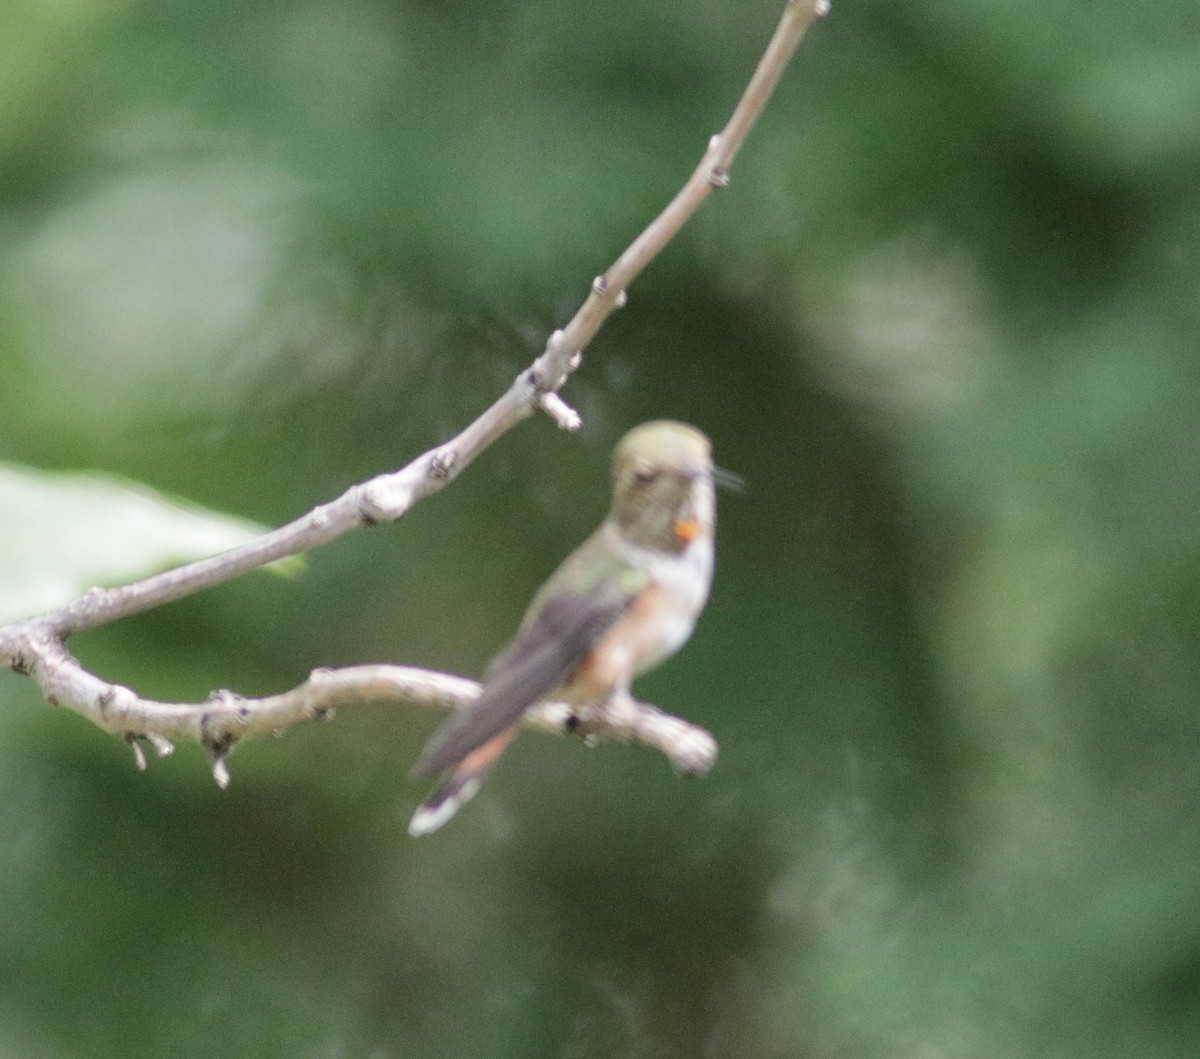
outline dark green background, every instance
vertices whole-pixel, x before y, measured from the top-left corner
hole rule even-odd
[[[367,707],[236,751],[230,790],[217,790],[196,747],[138,773],[121,743],[40,702],[28,680],[0,673],[0,1053],[25,1057],[783,1057],[799,1059],[1160,1058],[1200,1055],[1199,526],[1200,514],[1200,12],[1193,0],[841,2],[808,36],[731,181],[651,267],[563,394],[586,419],[575,437],[533,420],[400,524],[354,534],[313,555],[301,578],[257,576],[72,641],[89,665],[152,696],[202,699],[214,686],[269,694],[320,666],[387,660],[476,674],[511,632],[534,587],[604,513],[610,446],[637,421],[670,415],[699,424],[749,491],[723,497],[714,596],[690,646],[638,690],[714,731],[722,758],[703,781],[680,781],[654,753],[525,736],[447,831],[418,843],[403,828],[421,792],[404,778],[434,718]],[[591,281],[678,187],[734,104],[778,16],[778,3],[544,0],[15,4],[0,49],[0,458],[37,467],[112,470],[220,510],[278,524],[445,439],[489,403],[576,308]]]

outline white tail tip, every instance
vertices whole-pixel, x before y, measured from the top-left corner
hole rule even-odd
[[[458,785],[452,779],[435,790],[431,795],[415,812],[408,826],[408,833],[415,838],[437,831],[447,823],[467,801],[473,797],[480,785],[480,778],[473,777]]]

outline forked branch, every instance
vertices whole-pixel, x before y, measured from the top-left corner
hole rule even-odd
[[[581,363],[582,352],[611,313],[625,304],[629,285],[677,233],[713,190],[727,186],[730,168],[810,23],[827,11],[827,0],[790,0],[768,46],[725,128],[711,138],[701,161],[675,197],[593,284],[589,295],[567,325],[551,334],[543,352],[484,413],[455,437],[421,455],[406,466],[352,486],[339,497],[242,546],[123,586],[93,589],[59,608],[0,628],[0,665],[34,677],[49,703],[67,706],[129,741],[144,765],[139,739],[166,753],[176,738],[197,739],[208,749],[218,783],[229,778],[223,760],[237,740],[326,714],[332,706],[365,701],[416,702],[440,708],[456,708],[474,699],[478,686],[461,678],[398,666],[366,666],[316,672],[301,686],[272,698],[249,700],[223,691],[198,704],[157,704],[88,673],[65,649],[70,635],[171,602],[227,581],[272,562],[325,544],[358,527],[400,519],[417,501],[446,486],[499,437],[540,409],[566,430],[578,429],[581,420],[557,393]],[[550,702],[531,711],[527,723],[544,730],[581,733],[592,738],[648,743],[665,752],[682,772],[703,772],[716,758],[716,744],[707,732],[630,699],[581,715]]]

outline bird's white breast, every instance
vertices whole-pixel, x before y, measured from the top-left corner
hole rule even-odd
[[[636,657],[632,658],[630,668],[633,674],[644,672],[678,651],[691,635],[697,618],[708,598],[713,574],[714,561],[711,483],[697,483],[697,488],[708,485],[707,496],[697,496],[697,511],[704,531],[691,541],[682,553],[672,554],[635,544],[624,538],[613,523],[608,526],[609,543],[628,564],[649,573],[650,590],[659,594],[663,602],[646,614],[637,635],[629,639],[636,645]]]

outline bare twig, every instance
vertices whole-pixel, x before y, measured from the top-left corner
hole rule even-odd
[[[809,25],[828,11],[828,0],[789,0],[780,22],[740,100],[723,131],[711,137],[701,161],[675,197],[614,262],[606,272],[594,280],[591,293],[566,327],[554,333],[533,369],[551,391],[557,389],[577,365],[579,355],[612,312],[626,305],[628,287],[677,233],[712,191],[728,186],[731,166]]]
[[[176,739],[198,741],[208,753],[216,781],[224,788],[230,779],[225,760],[237,743],[249,736],[277,733],[297,723],[329,717],[336,707],[377,702],[423,705],[443,709],[458,709],[477,698],[481,686],[475,681],[418,668],[380,664],[314,671],[306,682],[282,694],[252,700],[224,690],[212,692],[206,701],[195,704],[161,703],[143,699],[128,688],[103,681],[83,668],[60,641],[46,640],[31,644],[26,667],[50,704],[71,709],[129,742],[140,769],[147,764],[140,742],[148,741],[160,757],[172,753]],[[591,741],[637,742],[661,750],[681,773],[699,774],[711,767],[717,755],[717,744],[707,732],[635,700],[625,698],[585,711],[560,702],[543,702],[526,714],[525,726],[555,734],[572,733]]]
[[[49,702],[63,704],[128,739],[144,765],[139,739],[149,741],[160,753],[169,752],[172,738],[198,739],[208,748],[218,780],[227,779],[223,759],[236,740],[316,716],[335,704],[371,700],[418,702],[454,709],[475,697],[477,685],[459,678],[396,666],[370,666],[314,673],[306,683],[281,695],[253,701],[222,692],[197,705],[155,703],[88,673],[65,651],[68,636],[191,595],[267,564],[323,545],[358,527],[400,519],[417,501],[447,485],[500,436],[540,409],[569,431],[580,427],[580,418],[557,393],[581,362],[583,350],[613,311],[625,304],[628,286],[667,244],[713,190],[728,184],[730,167],[810,23],[827,10],[827,0],[788,0],[783,16],[747,88],[724,129],[712,138],[698,166],[671,202],[592,285],[591,292],[568,324],[550,336],[543,352],[481,416],[453,438],[399,469],[362,482],[290,523],[240,547],[123,586],[93,589],[61,607],[0,628],[0,665],[35,677]],[[590,737],[640,742],[659,747],[684,772],[704,771],[716,756],[716,744],[708,733],[646,705],[625,699],[584,718],[548,703],[531,712],[528,724],[551,731],[582,731]]]
[[[674,237],[712,192],[728,186],[733,163],[809,26],[829,10],[829,0],[788,0],[784,14],[725,128],[708,140],[708,147],[695,170],[668,205],[602,274],[592,281],[592,292],[566,327],[551,334],[544,353],[534,361],[533,373],[549,391],[557,390],[577,367],[580,355],[613,311],[625,307],[630,285]]]

